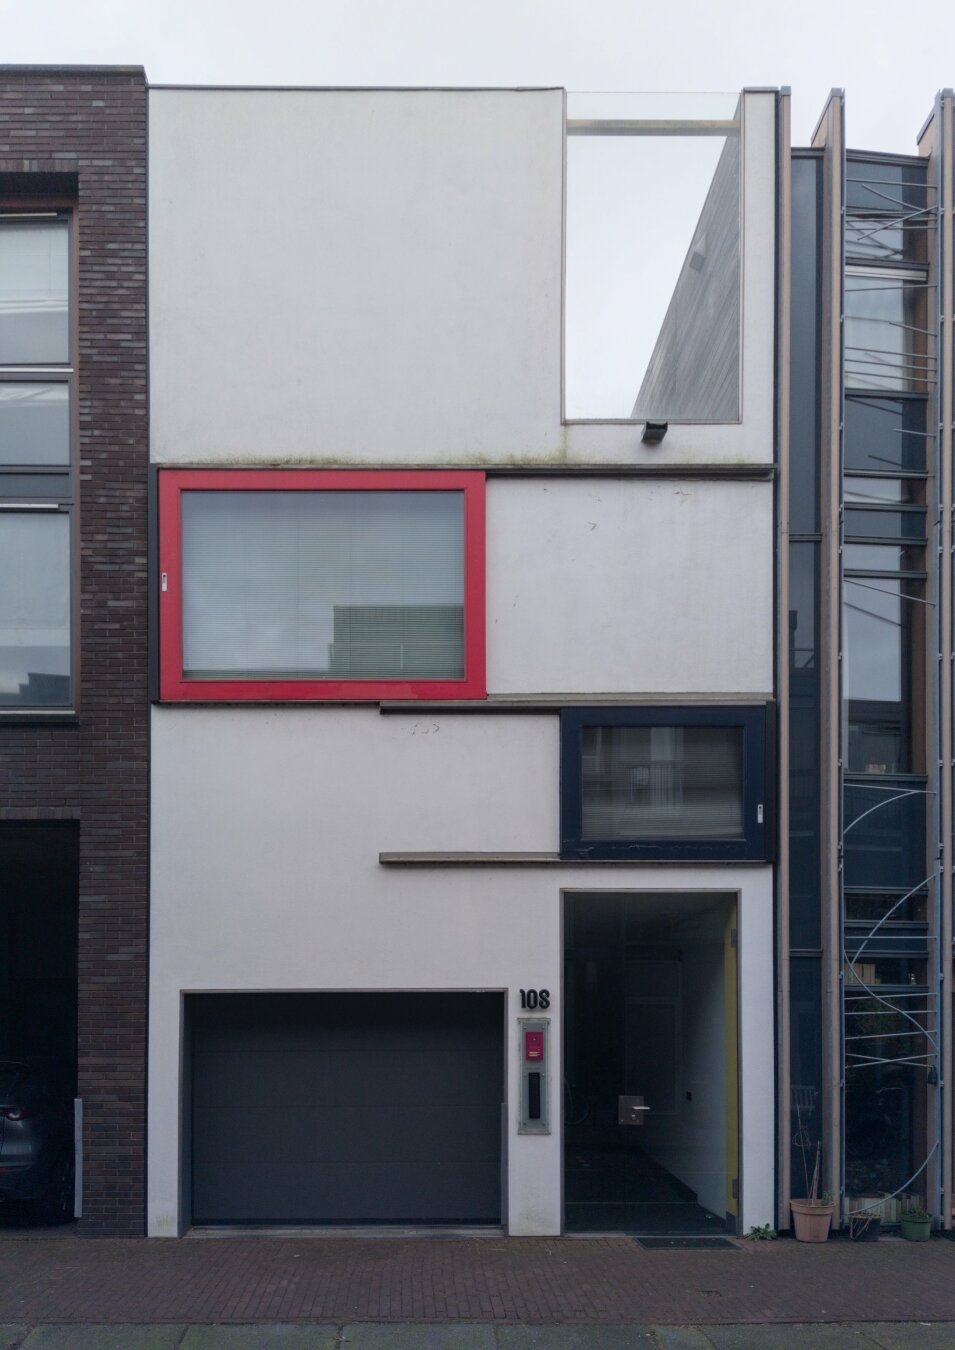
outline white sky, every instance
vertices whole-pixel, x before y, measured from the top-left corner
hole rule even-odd
[[[416,0],[110,0],[0,0],[1,59],[8,63],[132,63],[144,65],[152,83],[355,85],[559,85],[578,90],[735,90],[745,85],[792,85],[795,143],[806,144],[830,87],[846,88],[849,142],[853,147],[910,152],[938,88],[955,85],[955,1],[926,0],[910,10],[898,0],[727,0]]]

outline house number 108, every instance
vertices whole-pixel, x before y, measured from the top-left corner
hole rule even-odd
[[[550,1008],[550,991],[546,988],[538,990],[534,989],[520,989],[521,1008],[533,1010]]]

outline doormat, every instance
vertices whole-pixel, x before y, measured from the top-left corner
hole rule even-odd
[[[737,1244],[724,1237],[691,1237],[646,1236],[633,1238],[639,1246],[651,1250],[669,1249],[674,1250],[739,1250]]]

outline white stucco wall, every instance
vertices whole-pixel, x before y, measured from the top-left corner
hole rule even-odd
[[[742,423],[672,426],[662,447],[644,447],[637,425],[565,425],[561,423],[563,91],[303,91],[152,88],[150,92],[149,240],[152,455],[160,462],[467,463],[531,459],[555,462],[771,462],[773,451],[775,100],[772,94],[747,95],[744,114]],[[655,183],[649,209],[659,210]]]
[[[491,693],[755,693],[772,691],[773,581],[772,487],[770,483],[590,480],[490,480],[487,486],[487,608],[488,688]]]
[[[160,460],[286,459],[411,462],[555,453],[560,412],[562,93],[342,92],[153,90],[150,95],[150,254],[152,454]]]
[[[150,90],[150,321],[152,461],[162,464],[386,464],[771,462],[773,457],[774,97],[748,95],[744,120],[743,423],[724,426],[672,426],[661,447],[642,447],[639,426],[561,424],[562,92]],[[184,990],[506,989],[508,998],[509,1218],[512,1233],[557,1233],[561,1221],[560,1090],[561,889],[738,891],[742,991],[743,1225],[773,1222],[772,868],[584,867],[389,869],[377,864],[379,850],[557,850],[559,819],[558,723],[556,716],[380,716],[374,708],[153,708],[149,1152],[149,1232],[169,1235],[179,1224],[180,1009]],[[772,487],[771,483],[496,478],[487,482],[488,686],[491,694],[748,695],[772,690]],[[519,988],[553,990],[550,1137],[517,1136]]]
[[[558,724],[556,716],[381,716],[375,709],[154,709],[152,721],[153,786],[152,921],[150,954],[149,1231],[157,1235],[176,1233],[179,1221],[180,1005],[183,990],[506,989],[511,1030],[507,1040],[511,1132],[508,1145],[509,1224],[511,1233],[557,1233],[561,1223],[560,1093],[561,889],[740,891],[744,1101],[744,1223],[772,1221],[773,1104],[764,1079],[772,1060],[772,889],[770,868],[622,867],[603,872],[585,867],[416,869],[380,867],[379,850],[450,849],[555,850],[558,842]],[[551,988],[552,1050],[550,1111],[554,1129],[548,1137],[517,1136],[519,988]]]

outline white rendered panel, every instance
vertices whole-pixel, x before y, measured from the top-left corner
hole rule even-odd
[[[149,1229],[155,1235],[176,1233],[179,1220],[180,1005],[184,990],[506,989],[507,995],[509,1231],[516,1234],[555,1234],[561,1229],[561,1136],[519,1136],[517,1029],[521,987],[551,990],[550,1117],[556,1123],[560,1112],[561,940],[560,890],[740,891],[743,1130],[743,1228],[773,1221],[773,1099],[764,1086],[772,1077],[772,868],[642,866],[613,868],[613,877],[579,865],[556,868],[385,868],[376,861],[380,849],[556,849],[558,818],[558,718],[547,716],[382,716],[374,709],[156,709],[152,717],[152,924],[150,958]]]
[[[562,184],[562,93],[153,90],[150,95],[150,204],[151,392],[153,456],[164,461],[251,459],[351,462],[439,462],[555,452],[559,449]]]
[[[773,541],[771,484],[659,481],[506,481],[492,478],[488,483],[488,688],[491,693],[757,693],[772,690]]]
[[[742,421],[716,425],[672,424],[661,446],[642,445],[639,424],[561,424],[563,100],[562,91],[233,91],[155,89],[150,92],[151,429],[153,459],[159,462],[452,463],[539,461],[550,463],[770,463],[773,456],[773,383],[775,288],[775,96],[769,92],[743,98]]]

